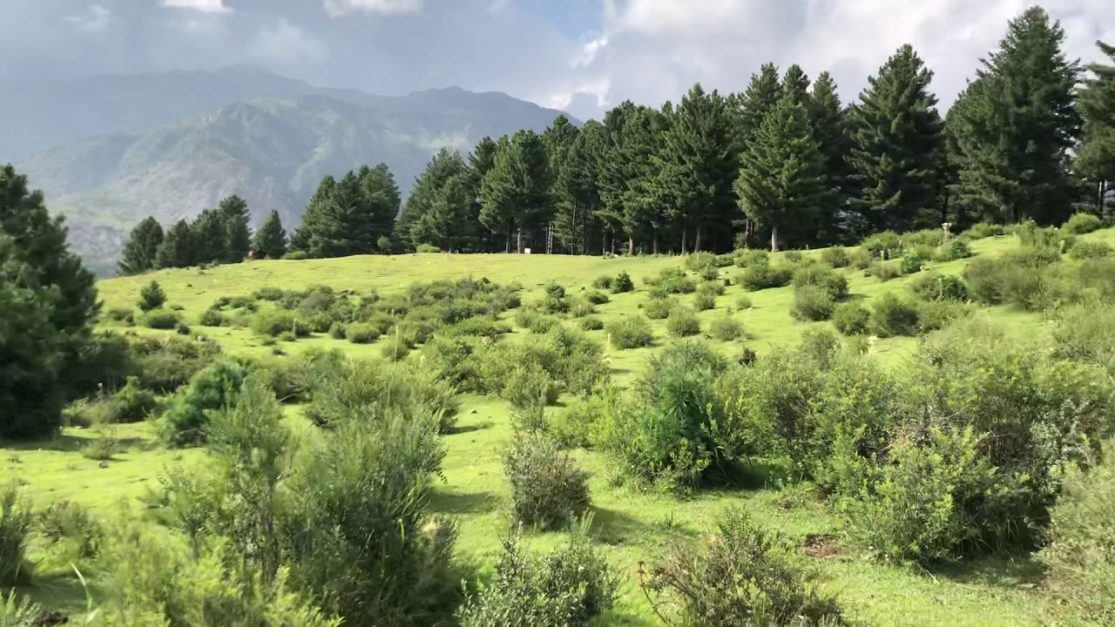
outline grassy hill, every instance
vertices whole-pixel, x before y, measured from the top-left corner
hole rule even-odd
[[[639,563],[656,559],[671,542],[699,537],[724,506],[740,504],[763,525],[781,531],[803,547],[821,541],[825,551],[804,551],[801,558],[824,573],[824,589],[836,595],[852,620],[871,625],[1039,625],[1049,621],[1047,602],[1034,589],[1040,569],[1028,559],[986,558],[934,571],[882,564],[841,543],[842,519],[797,488],[768,483],[744,489],[705,490],[688,499],[615,485],[608,462],[600,452],[577,450],[574,456],[589,473],[596,537],[610,562],[624,575],[623,596],[603,624],[656,625],[652,609],[638,588]],[[596,277],[628,272],[635,281],[635,292],[611,295],[610,302],[598,306],[595,316],[606,322],[637,312],[647,303],[646,280],[666,269],[683,267],[683,260],[675,257],[604,258],[548,256],[418,254],[404,256],[298,261],[262,261],[205,269],[192,268],[100,281],[99,288],[106,312],[133,308],[143,286],[157,279],[190,328],[190,335],[205,335],[219,343],[226,353],[248,357],[297,354],[313,347],[338,349],[355,358],[378,357],[378,344],[354,344],[319,333],[291,342],[276,343],[245,328],[203,327],[198,319],[218,298],[244,296],[271,286],[293,291],[319,284],[360,293],[396,294],[414,283],[469,277],[522,286],[525,304],[542,298],[546,283],[559,281],[572,296],[588,290]],[[39,504],[69,498],[103,511],[146,493],[167,466],[204,460],[203,450],[167,451],[153,442],[150,424],[120,426],[115,436],[125,439],[127,449],[103,469],[77,452],[91,437],[87,430],[67,429],[59,441],[4,449],[0,471],[19,478]],[[437,484],[433,511],[455,517],[461,526],[457,552],[490,568],[507,525],[508,495],[500,454],[511,436],[510,408],[505,401],[469,394],[455,432],[445,437],[444,481]],[[745,339],[713,344],[726,355],[736,358],[746,345],[761,355],[796,345],[808,329],[833,327],[831,322],[802,323],[789,315],[794,289],[787,287],[748,292],[735,281],[740,269],[728,266],[719,272],[730,284],[711,310],[699,313],[704,330],[715,317],[729,315],[743,324]],[[642,372],[648,359],[672,341],[662,321],[654,321],[655,343],[650,349],[618,350],[608,344],[605,330],[587,332],[602,343],[616,381],[625,382]],[[886,293],[906,294],[916,274],[884,281],[853,268],[844,268],[851,296],[869,305]],[[1039,339],[1049,331],[1043,315],[994,306],[973,313],[1009,326],[1020,338]],[[902,368],[919,343],[914,337],[870,338],[868,351],[896,370]],[[81,609],[84,595],[74,582],[61,574],[30,590],[37,598]],[[1019,246],[1012,235],[975,240],[971,246],[976,257],[992,257]],[[514,311],[502,315],[514,330],[502,342],[530,342],[533,334],[513,323]],[[960,274],[970,260],[928,264],[928,270],[943,274]],[[539,548],[557,545],[563,533],[529,534],[529,545]],[[171,334],[110,321],[103,326],[135,334]],[[1084,239],[1115,244],[1115,229],[1088,234]],[[288,407],[290,424],[302,424],[299,406]],[[679,295],[679,302],[690,303],[694,295]],[[786,262],[785,253],[775,255],[775,263]]]

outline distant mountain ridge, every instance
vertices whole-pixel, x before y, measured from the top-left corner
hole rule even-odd
[[[34,187],[43,189],[52,209],[67,215],[73,247],[101,274],[109,273],[129,228],[148,214],[166,224],[193,216],[231,193],[247,199],[257,225],[274,208],[288,227],[296,225],[307,200],[325,174],[338,175],[364,164],[388,163],[404,194],[436,151],[444,146],[467,152],[483,136],[497,136],[523,128],[541,131],[560,113],[498,92],[476,93],[457,88],[427,90],[404,96],[378,96],[351,90],[325,89],[259,71],[239,68],[222,72],[110,77],[53,84],[53,92],[41,86],[23,108],[0,100],[0,163],[32,146],[36,151],[18,160],[17,167],[29,176]],[[56,103],[31,112],[38,99],[60,98],[66,93],[70,106]],[[78,109],[77,120],[55,124],[65,111]],[[89,97],[82,101],[81,87],[91,85]],[[128,114],[112,110],[124,100]]]

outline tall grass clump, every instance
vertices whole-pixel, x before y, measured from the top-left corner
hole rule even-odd
[[[30,565],[27,559],[27,550],[33,523],[33,516],[29,502],[22,498],[15,483],[11,483],[0,489],[0,586],[5,587],[26,584],[30,577]]]

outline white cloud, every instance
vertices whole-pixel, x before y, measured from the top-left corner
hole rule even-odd
[[[93,34],[104,32],[112,24],[114,17],[111,11],[98,4],[93,4],[83,12],[79,14],[67,16],[62,19],[72,25],[74,29],[80,32]]]
[[[417,13],[423,9],[424,0],[324,0],[324,6],[327,13],[334,17],[356,12],[363,12],[387,15],[393,15]]]
[[[248,51],[252,58],[269,66],[297,67],[311,65],[321,62],[328,56],[328,50],[324,44],[285,19],[281,19],[272,26],[262,28],[251,42]]]
[[[193,10],[205,13],[212,13],[217,14],[226,13],[230,13],[232,10],[224,4],[223,0],[163,0],[163,6],[173,8]]]

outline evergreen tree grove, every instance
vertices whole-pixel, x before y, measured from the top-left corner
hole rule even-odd
[[[1111,64],[1094,64],[1090,68],[1093,75],[1080,95],[1079,105],[1084,121],[1084,134],[1077,161],[1077,167],[1095,186],[1096,207],[1103,213],[1104,209],[1103,202],[1113,188],[1112,184],[1115,180],[1115,47],[1101,42],[1096,42],[1101,51],[1111,59]]]
[[[155,267],[157,250],[164,240],[164,233],[160,224],[152,216],[143,220],[132,229],[122,251],[118,267],[120,275],[130,275],[145,272]]]

